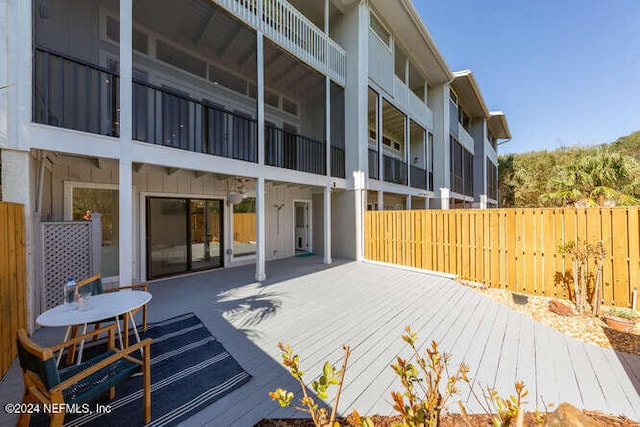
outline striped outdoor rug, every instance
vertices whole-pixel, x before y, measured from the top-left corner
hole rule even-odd
[[[244,384],[251,378],[215,338],[210,333],[195,314],[189,313],[157,323],[150,324],[144,336],[154,339],[151,345],[151,393],[152,420],[150,426],[175,425],[193,415],[203,408]],[[90,425],[106,426],[143,425],[142,375],[138,374],[116,387],[116,398],[112,401],[101,402],[110,406],[112,413],[106,414],[68,415],[65,419],[65,425],[71,426]],[[89,345],[86,350],[89,358],[99,345]]]

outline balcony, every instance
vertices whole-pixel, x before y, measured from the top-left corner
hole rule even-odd
[[[283,0],[214,0],[214,3],[220,6],[236,17],[250,26],[261,31],[274,42],[311,66],[330,77],[340,85],[344,87],[346,75],[346,52],[334,41],[291,5]]]
[[[249,116],[236,112],[230,112],[223,109],[141,81],[133,80],[133,139],[144,142],[186,150],[252,162],[257,162],[257,122]]]
[[[326,160],[325,143],[321,142],[271,126],[265,126],[265,163],[268,165],[322,175],[326,174]]]
[[[258,147],[258,128],[256,120],[249,115],[240,111],[228,111],[223,106],[211,104],[134,78],[133,85],[133,139],[141,142],[256,163]],[[36,47],[34,54],[33,121],[37,123],[115,137],[119,136],[119,77],[114,72],[68,56]],[[326,175],[326,143],[269,125],[265,129],[265,164],[321,175]],[[333,176],[344,177],[344,148],[331,146],[331,172]]]
[[[117,74],[107,69],[59,54],[49,50],[35,49],[34,56],[33,120],[37,123],[115,137],[119,136],[118,110],[119,106],[119,79]]]
[[[396,158],[385,155],[383,155],[383,159],[384,181],[403,185],[407,185],[407,180],[408,176],[407,169],[407,164],[401,160]]]

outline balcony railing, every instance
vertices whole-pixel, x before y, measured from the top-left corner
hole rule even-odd
[[[369,178],[374,179],[379,179],[379,164],[378,151],[370,148],[368,150],[368,162]]]
[[[345,178],[345,152],[344,148],[339,147],[331,146],[331,176],[338,178]]]
[[[133,139],[139,141],[197,152],[252,162],[257,162],[257,121],[247,115],[235,112],[231,112],[181,94],[134,79],[133,88]]]
[[[387,182],[399,184],[403,185],[407,185],[407,164],[399,159],[395,158],[385,155],[383,155],[384,180]]]
[[[33,122],[115,137],[119,135],[118,113],[119,109],[119,81],[117,73],[55,52],[36,48],[34,52],[33,113]]]
[[[273,41],[313,67],[328,75],[339,84],[344,86],[346,75],[346,53],[340,46],[296,9],[284,0],[215,0],[213,1],[247,24],[263,32]]]
[[[265,163],[268,165],[323,175],[326,173],[326,162],[325,143],[271,126],[265,126]]]
[[[410,166],[410,183],[411,187],[424,189],[427,190],[428,188],[427,175],[427,171],[421,168],[414,166]]]
[[[177,92],[134,79],[133,84],[133,140],[185,150],[257,163],[257,121],[248,115],[229,111]],[[34,55],[34,65],[33,122],[117,137],[119,133],[119,89],[117,73],[87,63],[64,55],[37,48]],[[265,126],[265,162],[269,165],[322,175],[326,175],[326,160],[325,143],[271,126]],[[345,177],[344,148],[331,147],[332,176]]]

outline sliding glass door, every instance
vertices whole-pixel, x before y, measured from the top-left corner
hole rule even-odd
[[[147,278],[154,278],[193,271],[223,267],[222,240],[222,206],[222,200],[209,200],[178,198],[147,198],[146,218],[147,248]]]

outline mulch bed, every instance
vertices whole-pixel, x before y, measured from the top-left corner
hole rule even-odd
[[[606,415],[599,412],[589,411],[582,411],[588,416],[602,426],[621,427],[640,426],[640,423],[632,421],[625,417],[621,417]],[[314,425],[310,419],[265,419],[256,424],[256,427],[313,427]],[[384,427],[390,427],[397,423],[401,422],[400,416],[389,416],[373,415],[368,418],[371,418],[375,426]],[[459,414],[451,414],[444,416],[441,420],[441,427],[455,427],[467,425]],[[469,421],[475,426],[489,426],[493,427],[492,416],[483,414],[481,415],[468,415]],[[535,419],[533,413],[526,413],[525,418],[525,426],[535,426]],[[341,425],[347,425],[345,419],[338,419]]]

